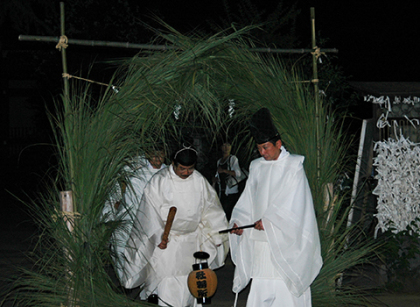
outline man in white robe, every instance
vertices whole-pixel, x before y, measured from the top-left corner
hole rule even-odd
[[[232,260],[236,266],[233,287],[233,292],[238,293],[252,280],[251,288],[247,301],[247,307],[268,307],[275,306],[280,307],[311,306],[310,285],[318,274],[322,265],[322,259],[320,253],[320,241],[311,193],[303,166],[304,157],[290,154],[282,145],[279,134],[272,123],[270,114],[267,109],[262,109],[253,116],[251,123],[251,130],[262,157],[252,161],[248,180],[244,191],[234,209],[230,223],[234,227],[247,225],[255,223],[254,228],[233,230],[230,236],[230,243]]]
[[[127,262],[126,278],[123,282],[123,287],[132,288],[142,285],[141,299],[145,299],[152,294],[157,294],[159,298],[159,305],[179,307],[194,306],[196,301],[188,290],[187,279],[196,260],[193,255],[196,251],[206,251],[209,255],[208,264],[211,269],[215,269],[223,265],[228,251],[228,239],[227,235],[218,234],[217,231],[227,228],[228,224],[225,215],[215,191],[204,177],[194,169],[197,158],[196,150],[186,147],[176,153],[172,165],[156,174],[145,188],[140,206],[137,212],[136,221],[125,251]],[[174,205],[177,210],[167,242],[161,241],[169,210]]]
[[[146,156],[138,156],[127,168],[130,174],[130,182],[125,187],[122,197],[123,200],[116,209],[116,213],[115,220],[121,221],[121,227],[117,228],[113,235],[112,245],[116,256],[114,260],[116,273],[120,281],[124,279],[125,263],[124,251],[132,229],[135,218],[143,193],[145,187],[155,173],[156,174],[160,169],[166,168],[166,164],[163,163],[165,158],[165,151],[163,147],[151,150]]]

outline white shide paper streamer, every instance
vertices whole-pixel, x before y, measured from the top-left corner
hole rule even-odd
[[[374,215],[379,220],[375,230],[375,237],[378,230],[385,231],[390,229],[393,233],[397,233],[406,230],[408,225],[410,230],[420,233],[420,224],[418,219],[420,218],[420,146],[401,136],[396,140],[391,138],[386,141],[377,142],[374,149],[378,155],[374,159],[373,165],[376,167],[378,184],[372,193],[378,196],[377,209],[378,213]]]

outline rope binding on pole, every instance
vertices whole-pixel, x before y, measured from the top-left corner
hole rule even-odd
[[[59,49],[59,51],[62,51],[63,47],[65,50],[68,46],[68,40],[67,36],[63,35],[61,35],[58,44],[56,45],[56,49]]]

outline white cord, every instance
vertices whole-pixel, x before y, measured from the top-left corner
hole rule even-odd
[[[235,297],[234,306],[232,307],[236,307],[237,306],[238,294],[240,293],[236,293]]]

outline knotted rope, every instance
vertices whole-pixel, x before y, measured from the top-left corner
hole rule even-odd
[[[52,215],[52,219],[55,221],[57,221],[58,216],[62,216],[63,217],[65,221],[69,220],[73,221],[75,217],[76,218],[82,217],[81,216],[81,214],[77,212],[63,211],[59,211],[59,213],[57,209],[55,209],[56,214],[54,214]]]
[[[56,49],[59,49],[59,51],[62,51],[63,47],[65,50],[68,46],[68,39],[65,35],[61,35],[58,44],[56,45]]]
[[[318,60],[318,59],[321,55],[325,55],[325,52],[321,52],[320,50],[322,50],[318,47],[316,46],[312,48],[316,51],[310,53],[313,55],[315,55],[317,60]]]

